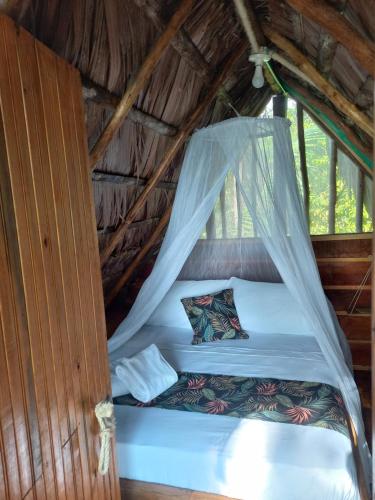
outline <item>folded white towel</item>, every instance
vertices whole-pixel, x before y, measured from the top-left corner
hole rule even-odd
[[[178,378],[176,371],[171,367],[161,354],[156,345],[152,344],[147,348],[130,358],[123,358],[116,363],[115,368],[115,372],[117,376],[126,387],[133,397],[142,402],[146,403],[155,398],[170,387],[177,382]]]

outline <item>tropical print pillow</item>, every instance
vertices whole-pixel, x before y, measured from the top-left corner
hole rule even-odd
[[[242,330],[234,302],[233,295],[233,289],[226,289],[219,292],[202,296],[186,298],[181,299],[181,300],[193,329],[194,333],[192,344],[199,344],[205,342],[209,342],[228,339],[245,339],[250,337]]]

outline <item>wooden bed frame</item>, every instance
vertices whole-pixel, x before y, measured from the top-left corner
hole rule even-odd
[[[235,500],[232,498],[209,493],[195,491],[187,489],[163,485],[155,483],[150,483],[125,479],[120,479],[121,499],[124,500],[187,500]]]

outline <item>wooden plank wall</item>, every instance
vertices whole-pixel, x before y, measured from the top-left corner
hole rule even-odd
[[[0,499],[116,499],[120,496],[114,454],[108,475],[102,477],[96,472],[100,445],[94,410],[95,404],[110,395],[110,382],[107,357],[106,332],[99,260],[80,80],[78,72],[21,29],[17,28],[9,18],[0,15],[0,361]]]

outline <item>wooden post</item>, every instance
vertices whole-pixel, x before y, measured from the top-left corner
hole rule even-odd
[[[216,237],[215,215],[215,214],[214,210],[213,210],[208,220],[206,225],[207,239],[215,239]]]
[[[143,259],[148,253],[155,244],[160,237],[163,231],[169,220],[171,214],[172,208],[172,204],[166,211],[152,235],[148,238],[146,243],[136,256],[134,260],[117,282],[106,299],[105,304],[107,306],[111,303],[128,281],[132,275],[135,270]]]
[[[273,116],[276,117],[280,117],[285,118],[287,114],[287,99],[285,95],[280,94],[273,97]]]
[[[309,229],[310,227],[310,194],[308,173],[306,157],[306,147],[305,142],[304,123],[303,108],[301,104],[297,102],[297,125],[298,143],[300,159],[300,168],[301,172],[302,184],[304,196],[304,203],[307,222]]]
[[[300,0],[285,0],[291,7],[312,21],[315,22],[332,36],[336,40],[346,48],[358,61],[363,68],[371,75],[375,75],[375,44],[360,33],[334,8],[329,3],[324,0],[316,0],[312,1]]]
[[[90,163],[92,170],[106,149],[111,140],[120,127],[135,101],[138,95],[150,77],[157,64],[163,55],[171,40],[175,35],[189,15],[195,0],[181,0],[180,6],[171,19],[165,30],[151,50],[136,76],[134,80],[129,86],[122,98],[113,116],[93,148],[90,157]]]
[[[364,174],[362,170],[358,168],[357,176],[356,203],[356,232],[359,233],[363,232],[363,213],[364,191],[364,182],[365,184]]]
[[[264,32],[271,42],[275,44],[280,49],[288,54],[288,56],[293,62],[332,103],[338,109],[352,120],[365,132],[372,138],[374,129],[373,124],[370,118],[362,112],[352,103],[336,88],[323,76],[319,72],[300,50],[295,47],[292,43],[280,34],[276,32],[274,28],[266,24],[263,27]]]
[[[337,177],[336,170],[337,172],[337,144],[334,140],[330,140],[330,152],[329,175],[329,203],[328,220],[329,234],[335,234],[335,215],[337,195],[337,187],[336,183]]]
[[[142,208],[148,196],[154,189],[184,143],[198,123],[201,118],[203,113],[215,97],[218,90],[225,80],[228,73],[241,56],[246,48],[246,42],[241,42],[226,61],[223,65],[221,70],[216,77],[206,95],[198,105],[193,113],[190,114],[185,125],[176,136],[173,143],[166,152],[164,157],[152,176],[148,181],[144,190],[115,232],[101,255],[101,265],[104,266],[109,257],[118,244],[122,241],[127,227],[134,219],[139,210]]]

